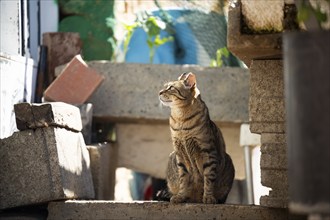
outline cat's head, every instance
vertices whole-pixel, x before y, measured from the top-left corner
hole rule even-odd
[[[169,82],[164,85],[164,89],[162,89],[159,93],[159,98],[162,104],[166,106],[173,107],[180,107],[185,106],[191,103],[193,99],[197,98],[199,94],[199,90],[197,89],[196,82],[196,78],[194,74],[190,72],[188,73],[184,73],[177,79],[179,80]]]

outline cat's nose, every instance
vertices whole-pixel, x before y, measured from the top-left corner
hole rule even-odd
[[[159,93],[159,95],[162,95],[165,91],[166,90],[161,90]]]

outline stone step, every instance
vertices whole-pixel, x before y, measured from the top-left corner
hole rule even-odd
[[[70,201],[51,202],[48,206],[48,220],[69,219],[91,219],[95,220],[102,219],[114,220],[135,219],[141,219],[164,220],[168,219],[173,220],[191,220],[198,219],[227,220],[248,219],[259,220],[270,219],[274,220],[297,219],[307,219],[303,217],[290,214],[288,209],[274,208],[269,208],[260,206],[248,205],[240,205],[218,204],[214,205],[206,204],[173,204],[166,202],[155,202],[151,201],[147,202],[129,202],[129,203],[109,201],[88,201],[68,200]]]

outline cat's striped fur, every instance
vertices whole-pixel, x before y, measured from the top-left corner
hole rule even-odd
[[[170,201],[176,203],[186,202],[211,203],[224,203],[232,186],[235,172],[231,157],[226,153],[224,140],[221,132],[215,124],[210,119],[208,109],[200,96],[199,91],[196,86],[196,79],[194,73],[185,73],[180,76],[178,80],[166,83],[164,89],[159,92],[159,98],[162,103],[171,108],[170,123],[171,134],[174,150],[170,156],[167,171],[167,181],[168,189],[171,195]]]

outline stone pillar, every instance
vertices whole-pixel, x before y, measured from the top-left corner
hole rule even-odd
[[[265,206],[286,208],[288,205],[288,193],[287,166],[285,128],[284,90],[283,77],[283,65],[282,60],[253,60],[250,69],[250,90],[249,113],[250,128],[251,132],[261,134],[261,159],[260,163],[261,169],[261,180],[263,185],[272,188],[268,196],[261,197],[260,204]]]

